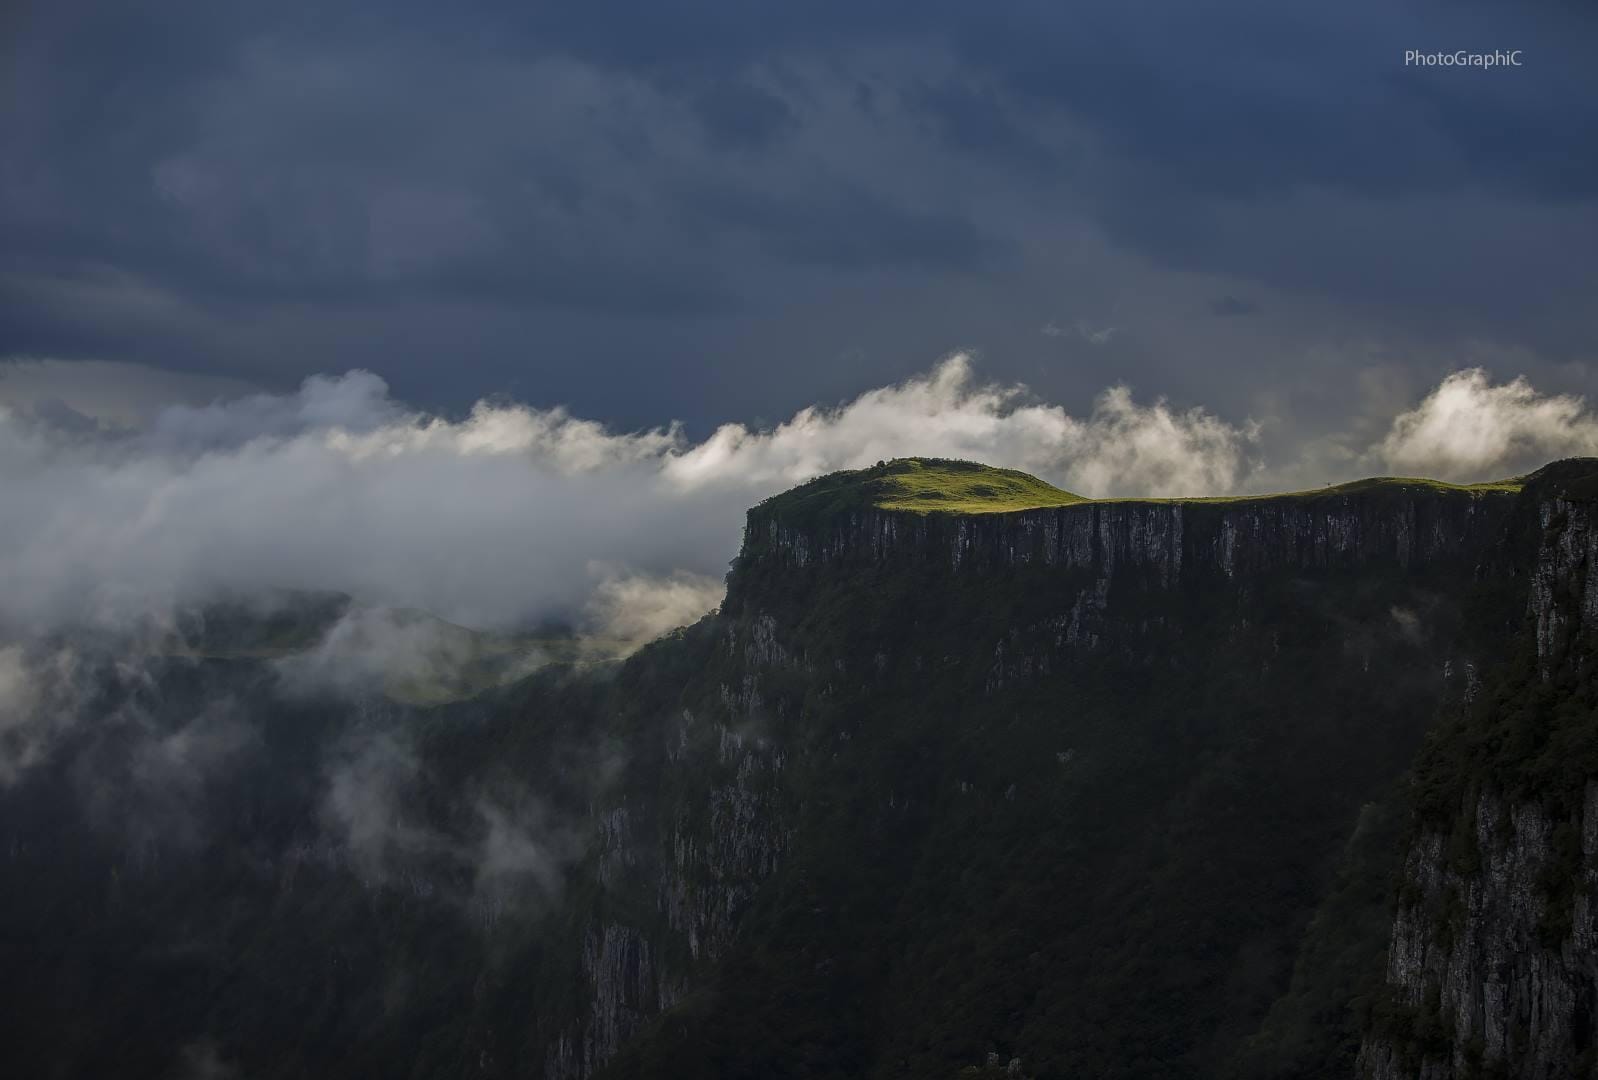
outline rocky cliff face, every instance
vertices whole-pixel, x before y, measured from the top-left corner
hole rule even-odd
[[[1202,621],[1208,630],[1233,638],[1258,618],[1249,608],[1268,583],[1361,573],[1431,582],[1440,593],[1459,594],[1503,535],[1514,500],[1502,492],[1471,492],[1416,485],[1352,494],[1332,493],[1259,500],[1091,503],[1021,512],[958,516],[857,509],[818,521],[795,522],[762,506],[750,512],[742,555],[732,576],[727,611],[782,605],[796,591],[817,591],[869,568],[927,574],[926,583],[1024,579],[1041,599],[993,645],[989,691],[1044,676],[1073,650],[1115,647],[1146,658],[1153,637],[1190,632]],[[1224,625],[1212,625],[1206,604],[1233,614]],[[1374,648],[1375,641],[1349,647]]]
[[[1598,629],[1598,466],[1555,467],[1520,494],[1397,483],[1255,501],[1097,503],[969,516],[845,508],[804,518],[772,503],[752,510],[723,609],[603,672],[556,668],[468,703],[364,718],[347,703],[279,701],[269,672],[244,659],[151,688],[178,725],[216,701],[245,701],[263,751],[205,796],[210,826],[185,854],[133,875],[121,850],[79,822],[77,786],[94,771],[63,759],[57,779],[1,790],[17,887],[0,889],[0,923],[45,942],[74,942],[87,924],[106,953],[6,943],[20,973],[0,1001],[29,1074],[169,1074],[174,1053],[200,1039],[249,1076],[386,1075],[634,1079],[691,1075],[936,1078],[1001,1060],[1023,1075],[1133,1078],[1569,1076],[1589,1067],[1594,1030],[1598,776],[1593,630]],[[345,779],[349,821],[385,841],[375,862],[328,834],[329,772]],[[56,1018],[71,1011],[127,1020],[65,1038]],[[495,847],[504,820],[518,840]]]
[[[590,1076],[654,1015],[688,995],[737,939],[741,918],[762,885],[780,869],[803,817],[790,764],[823,772],[848,749],[850,730],[832,732],[818,749],[816,706],[855,687],[891,681],[896,670],[967,665],[989,699],[1042,679],[1108,642],[1185,632],[1174,600],[1195,584],[1227,595],[1227,635],[1238,642],[1250,634],[1246,605],[1267,579],[1377,569],[1384,574],[1467,580],[1484,552],[1501,533],[1512,501],[1501,495],[1415,490],[1231,503],[1120,503],[965,517],[862,510],[799,526],[758,508],[752,512],[719,625],[725,653],[715,700],[684,709],[669,722],[665,751],[674,802],[639,816],[622,807],[609,812],[597,874],[608,892],[652,893],[656,919],[648,925],[597,919],[586,931],[583,973],[591,997],[586,1016],[557,1038],[547,1057],[548,1076]],[[863,572],[928,574],[927,582],[980,582],[1020,571],[1045,600],[1036,614],[1007,624],[971,658],[934,655],[926,642],[897,631],[843,642],[806,623],[829,591],[869,589],[856,576]],[[853,613],[869,629],[878,617],[913,619],[905,610],[876,612],[866,596]],[[1077,750],[1066,744],[1051,751],[1059,768],[1069,769]],[[1343,652],[1379,648],[1379,637],[1349,642]],[[1013,804],[1019,785],[1009,782],[999,794]],[[651,835],[638,834],[639,820],[657,822]],[[768,696],[766,685],[785,681],[785,691]],[[1349,656],[1368,673],[1371,659]],[[907,796],[887,793],[892,809]]]
[[[733,715],[758,707],[758,671],[775,660],[794,664],[778,641],[804,635],[790,605],[795,581],[817,598],[829,579],[915,566],[935,580],[1022,580],[1048,596],[1045,615],[1001,628],[988,655],[982,690],[990,698],[1040,680],[1109,642],[1184,632],[1178,607],[1157,600],[1197,588],[1207,598],[1227,594],[1236,615],[1220,629],[1228,641],[1247,637],[1247,604],[1273,581],[1329,574],[1392,574],[1464,596],[1485,577],[1523,598],[1512,626],[1447,630],[1454,642],[1435,641],[1439,701],[1460,715],[1485,708],[1482,678],[1506,680],[1501,651],[1526,634],[1537,679],[1544,684],[1585,678],[1590,635],[1598,626],[1598,537],[1590,501],[1549,480],[1519,497],[1415,489],[1250,502],[1088,504],[1014,513],[959,517],[857,509],[821,521],[793,522],[758,508],[750,514],[743,554],[733,576],[726,616],[747,639],[744,688],[727,699]],[[1483,773],[1460,796],[1456,820],[1419,826],[1402,861],[1402,888],[1392,930],[1385,993],[1356,1062],[1359,1075],[1386,1080],[1502,1075],[1539,1080],[1589,1073],[1598,1018],[1598,920],[1598,779],[1558,796],[1495,781]],[[773,863],[742,861],[726,903],[698,915],[724,943],[736,934],[738,901],[773,870]],[[938,662],[928,655],[896,656],[886,647],[865,656],[821,657],[822,668],[868,676],[906,661],[919,669]],[[784,843],[769,834],[758,844],[763,857],[780,855]],[[1344,645],[1366,653],[1360,667],[1369,673],[1371,640]],[[679,853],[694,849],[680,829],[672,842]],[[726,818],[749,826],[754,818],[738,811]],[[1064,766],[1077,754],[1068,747],[1055,755]],[[673,915],[673,926],[692,926],[696,918]]]
[[[1092,503],[1012,513],[958,516],[858,509],[815,524],[796,525],[758,508],[749,513],[744,558],[794,567],[888,561],[945,565],[952,571],[1033,564],[1065,568],[1091,568],[1106,578],[1122,567],[1150,568],[1166,586],[1188,573],[1218,573],[1229,578],[1282,568],[1311,569],[1388,562],[1404,567],[1444,559],[1478,556],[1500,532],[1511,501],[1499,493],[1441,492],[1419,487],[1373,493],[1212,502],[1140,502]]]
[[[1486,1075],[1538,1080],[1593,1075],[1598,1011],[1598,781],[1593,775],[1591,747],[1598,735],[1592,690],[1593,641],[1598,627],[1598,533],[1592,501],[1533,490],[1520,509],[1531,528],[1520,551],[1525,580],[1523,626],[1503,654],[1483,661],[1492,668],[1486,693],[1474,677],[1462,687],[1452,706],[1459,717],[1432,751],[1440,770],[1450,766],[1444,791],[1455,799],[1455,814],[1425,816],[1405,858],[1387,969],[1387,1000],[1359,1056],[1360,1075],[1378,1080],[1448,1080]]]
[[[737,681],[718,681],[709,700],[681,710],[662,724],[659,762],[647,788],[631,790],[630,800],[596,812],[597,854],[591,865],[597,893],[586,914],[579,975],[584,1003],[578,1015],[554,1040],[545,1054],[544,1076],[565,1079],[591,1076],[652,1018],[680,1001],[692,980],[720,959],[755,891],[780,865],[792,828],[792,811],[782,791],[785,752],[761,731],[767,707],[760,688],[765,674],[791,667],[794,662],[775,641],[773,621],[768,617],[727,628],[717,652]]]
[[[795,524],[759,508],[750,513],[740,571],[734,574],[729,608],[738,608],[740,584],[755,576],[787,575],[813,581],[830,574],[872,565],[944,570],[959,578],[1021,570],[1055,598],[1051,614],[1034,624],[1013,628],[1016,636],[1037,639],[1030,647],[1017,640],[999,646],[998,679],[1005,679],[1004,665],[1048,668],[1050,652],[1100,644],[1113,591],[1164,593],[1197,583],[1222,586],[1230,601],[1248,601],[1263,576],[1363,569],[1431,576],[1469,574],[1502,534],[1512,501],[1501,493],[1444,492],[1420,487],[1368,493],[1218,502],[1086,504],[1003,514],[952,516],[858,509],[818,523]]]
[[[1598,847],[1598,785],[1589,784],[1575,821],[1556,821],[1538,801],[1512,801],[1484,791],[1468,811],[1476,826],[1462,841],[1476,848],[1463,864],[1449,849],[1451,837],[1430,831],[1413,844],[1404,863],[1402,905],[1394,921],[1387,976],[1396,1005],[1360,1052],[1360,1075],[1386,1080],[1415,1076],[1426,1080],[1489,1075],[1544,1080],[1591,1074],[1598,958],[1598,927],[1592,903]],[[1577,852],[1563,852],[1555,834],[1567,826],[1580,838]],[[1550,882],[1573,872],[1568,888],[1550,888]],[[1574,853],[1580,867],[1565,866]]]

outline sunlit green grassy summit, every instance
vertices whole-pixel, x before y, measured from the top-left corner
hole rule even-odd
[[[864,469],[839,471],[816,479],[764,501],[761,509],[789,521],[815,521],[860,508],[923,513],[981,514],[1011,512],[1093,502],[1149,501],[1203,503],[1289,499],[1304,500],[1355,495],[1397,495],[1465,493],[1514,493],[1523,487],[1524,477],[1467,485],[1410,477],[1375,477],[1319,488],[1268,495],[1199,496],[1173,499],[1091,499],[1053,486],[1027,473],[961,460],[930,458],[899,458]]]
[[[1084,497],[1053,486],[1026,473],[968,461],[931,458],[904,458],[883,462],[866,469],[842,471],[823,476],[766,500],[761,507],[790,520],[822,518],[855,509],[872,509],[969,514],[1003,512],[1067,505],[1085,501]]]

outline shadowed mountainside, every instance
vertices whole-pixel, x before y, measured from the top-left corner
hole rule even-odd
[[[1598,587],[1589,514],[1598,462],[1562,462],[1520,481],[1464,488],[1403,479],[1239,500],[1085,501],[1016,472],[912,459],[815,481],[753,508],[720,611],[598,671],[555,663],[512,685],[432,708],[370,696],[290,694],[272,660],[163,658],[134,680],[109,663],[48,758],[0,792],[11,858],[0,904],[9,967],[6,1040],[32,1075],[157,1074],[202,1051],[250,1075],[947,1077],[996,1059],[1035,1077],[1342,1076],[1461,1076],[1490,1067],[1533,1078],[1587,1066],[1592,864],[1583,809],[1593,768],[1587,660]],[[233,747],[177,791],[152,782],[178,746],[214,745],[219,715]],[[1550,958],[1504,968],[1502,950],[1530,934]],[[1483,843],[1450,856],[1472,828]]]

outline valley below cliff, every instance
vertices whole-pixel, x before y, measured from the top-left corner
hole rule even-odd
[[[491,1077],[1307,1077],[1554,1079],[1592,1074],[1598,1006],[1598,752],[1592,646],[1598,626],[1598,461],[1560,461],[1519,482],[1470,488],[1390,479],[1270,498],[1083,501],[961,463],[908,460],[815,481],[752,508],[720,609],[616,662],[553,662],[524,677],[437,705],[355,689],[306,689],[261,656],[129,655],[125,643],[35,646],[24,658],[45,688],[29,700],[51,726],[6,729],[15,770],[0,787],[2,1036],[15,1076],[165,1075]],[[958,485],[958,509],[940,508],[938,484]]]

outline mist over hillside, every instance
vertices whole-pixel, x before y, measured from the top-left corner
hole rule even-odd
[[[246,1075],[952,1076],[987,1066],[1026,1076],[1401,1076],[1416,1068],[1555,1076],[1585,1065],[1584,951],[1592,883],[1589,619],[1596,461],[1566,461],[1516,481],[1469,486],[1404,479],[1239,499],[1091,500],[972,462],[908,458],[820,479],[753,507],[718,610],[639,649],[628,639],[484,636],[421,613],[360,608],[340,594],[285,593],[198,610],[155,631],[56,636],[0,652],[7,707],[0,795],[6,826],[7,1047],[30,1075],[161,1075],[202,1066]]]
[[[292,395],[253,395],[161,409],[140,425],[69,424],[39,404],[0,410],[1,462],[11,508],[2,527],[0,627],[19,637],[60,625],[115,627],[171,621],[180,608],[285,589],[347,593],[365,605],[420,609],[476,630],[521,631],[551,621],[638,643],[714,608],[744,508],[777,490],[837,469],[864,467],[911,452],[1019,468],[1086,497],[1163,497],[1240,494],[1316,487],[1382,471],[1473,483],[1524,473],[1550,457],[1598,450],[1598,420],[1579,397],[1540,394],[1522,379],[1496,384],[1482,371],[1461,371],[1380,423],[1308,445],[1283,445],[1267,419],[1229,422],[1199,407],[1180,411],[1159,399],[1140,404],[1126,387],[1108,389],[1084,418],[1040,399],[1021,386],[983,382],[969,358],[956,354],[922,375],[758,429],[727,423],[697,442],[675,425],[622,433],[564,411],[486,400],[459,419],[407,408],[370,372],[309,379]]]
[[[1598,64],[1598,5],[1437,0],[1075,2],[484,0],[476,3],[7,0],[0,27],[0,1078],[179,1080],[1598,1080]]]

